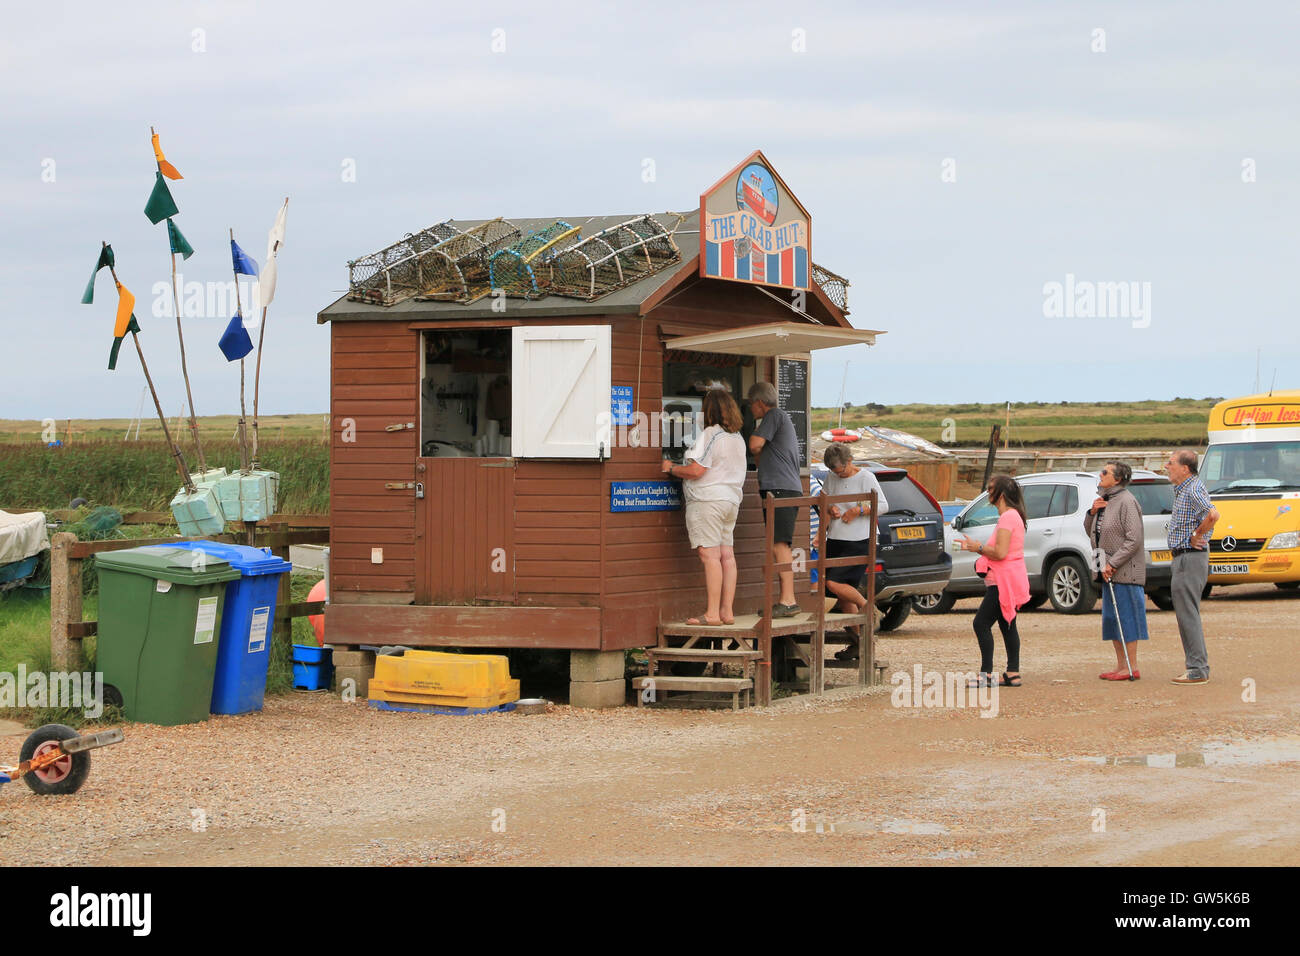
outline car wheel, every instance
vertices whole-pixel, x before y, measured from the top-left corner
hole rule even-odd
[[[913,602],[916,612],[922,614],[937,614],[946,613],[951,610],[955,603],[956,598],[951,592],[946,591],[934,594],[921,595],[914,598]]]
[[[1201,593],[1201,600],[1207,600],[1211,593],[1212,587],[1210,583],[1206,583]]]
[[[883,616],[879,626],[879,632],[888,632],[897,629],[907,618],[910,614],[914,603],[908,600],[901,600],[889,605],[883,609]]]
[[[1286,581],[1284,582],[1276,582],[1276,588],[1283,590],[1295,590],[1300,587],[1300,581]]]
[[[1055,610],[1060,613],[1075,614],[1086,613],[1092,610],[1095,605],[1098,594],[1084,562],[1079,557],[1065,556],[1053,564],[1048,576],[1048,595]]]
[[[1037,595],[1031,595],[1030,599],[1020,608],[1023,610],[1035,610],[1041,607],[1048,599],[1048,595],[1044,593]]]
[[[1169,588],[1160,588],[1149,593],[1148,596],[1155,606],[1162,611],[1170,611],[1174,609],[1174,604],[1171,592]]]

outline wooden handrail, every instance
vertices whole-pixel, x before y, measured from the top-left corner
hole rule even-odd
[[[795,507],[817,507],[820,515],[816,546],[819,557],[811,564],[818,570],[816,626],[813,631],[810,652],[810,694],[819,695],[824,691],[824,658],[826,569],[836,567],[864,565],[867,579],[867,605],[866,626],[859,634],[859,684],[867,684],[871,679],[871,661],[874,642],[877,514],[879,501],[877,492],[872,491],[866,496],[872,517],[872,532],[868,537],[868,551],[866,555],[830,559],[825,556],[826,530],[830,522],[829,507],[835,504],[863,501],[861,494],[804,496],[796,498],[765,497],[763,501],[765,525],[764,584],[762,611],[757,631],[758,642],[762,657],[756,664],[756,674],[761,683],[754,690],[759,707],[771,704],[772,618],[770,607],[774,574],[795,569],[795,562],[776,563],[772,557],[776,508]]]

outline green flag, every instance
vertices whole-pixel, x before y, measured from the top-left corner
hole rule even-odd
[[[114,255],[111,246],[103,244],[95,267],[81,299],[82,304],[93,304],[94,287],[98,272],[105,267],[115,267]]]
[[[157,172],[155,185],[144,210],[145,214],[154,225],[169,217],[178,214],[179,210],[175,204],[161,172]]]
[[[125,335],[114,338],[110,353],[108,368],[110,370],[115,370],[121,344]],[[140,332],[140,329],[135,318],[134,314],[132,314],[126,331],[130,333]]]
[[[180,253],[184,259],[188,259],[192,255],[194,251],[179,229],[174,223],[172,219],[168,217],[167,224],[171,253],[175,254]]]

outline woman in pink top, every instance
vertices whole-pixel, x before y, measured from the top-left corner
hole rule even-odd
[[[1020,686],[1019,657],[1020,641],[1016,623],[1017,609],[1028,601],[1030,595],[1023,546],[1027,517],[1020,485],[1007,475],[997,475],[991,479],[987,488],[990,503],[996,506],[999,515],[994,536],[988,544],[982,544],[964,535],[954,543],[959,547],[982,555],[976,562],[976,571],[986,577],[987,591],[973,622],[981,653],[980,674],[971,686],[986,686],[996,683],[1002,686]],[[994,645],[991,625],[996,621],[1001,631],[1007,654],[1007,667],[999,681],[993,672]]]

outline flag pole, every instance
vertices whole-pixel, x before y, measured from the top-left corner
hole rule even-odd
[[[175,251],[170,252],[172,292],[173,290],[174,311],[177,327],[182,372],[185,384],[189,409],[189,418],[190,428],[195,445],[200,471],[207,472],[206,462],[201,443],[187,367],[176,278]],[[156,161],[157,170],[161,173],[161,163]],[[154,127],[150,126],[151,136],[156,135]],[[169,251],[170,249],[170,229],[169,231]]]
[[[238,424],[238,432],[241,454],[241,470],[248,472],[250,463],[246,426],[245,382],[245,357],[240,357],[240,416]],[[242,303],[239,288],[239,272],[235,270],[234,275],[237,312],[241,317],[242,323]],[[229,231],[233,250],[233,227]],[[234,260],[232,254],[232,271],[234,268]]]
[[[257,467],[259,440],[259,406],[260,384],[260,370],[265,327],[266,325],[267,307],[263,305],[261,320],[259,327],[258,352],[255,367],[252,432],[253,430],[252,449],[253,467]],[[280,243],[278,239],[270,251],[273,258],[277,252]],[[289,202],[289,197],[285,198],[285,205]]]
[[[246,421],[245,386],[245,356],[240,357],[240,417],[238,423],[238,434],[241,456],[241,470],[246,474],[250,467],[250,460]],[[234,268],[233,245],[233,228],[230,228],[230,237],[232,244],[232,268],[234,275],[237,309],[242,325],[242,303],[239,288],[239,272]],[[245,544],[250,547],[256,547],[256,522],[244,520]]]
[[[141,366],[161,424],[165,440],[171,449],[183,481],[183,485],[188,493],[192,493],[196,490],[181,450],[178,445],[172,438],[166,422],[166,417],[163,411],[138,339],[138,333],[132,330],[131,334]],[[115,285],[120,285],[113,265],[109,266]],[[101,246],[107,247],[108,243],[104,241]]]
[[[255,377],[253,407],[252,434],[252,457],[254,468],[257,464],[259,432],[259,403],[260,381],[260,369],[267,309],[264,305],[259,326],[259,333],[257,357],[255,364]]]

